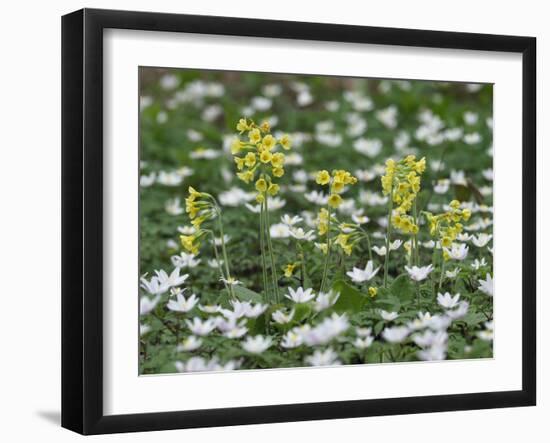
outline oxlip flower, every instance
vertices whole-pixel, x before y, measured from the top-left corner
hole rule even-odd
[[[346,274],[351,278],[353,282],[360,283],[371,280],[379,271],[380,267],[374,268],[373,262],[369,260],[366,265],[364,269],[354,267],[352,271],[346,272]]]
[[[422,267],[414,266],[410,267],[405,265],[405,269],[409,275],[410,278],[415,281],[420,281],[425,280],[432,271],[434,266],[430,264],[430,265]]]

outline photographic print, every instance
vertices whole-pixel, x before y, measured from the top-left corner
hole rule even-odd
[[[493,88],[491,84],[202,70],[155,67],[139,67],[140,135],[139,237],[140,267],[139,366],[141,375],[176,373],[475,359],[493,357],[493,186],[492,130]]]

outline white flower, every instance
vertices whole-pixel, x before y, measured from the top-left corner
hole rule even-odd
[[[249,304],[244,315],[248,318],[256,318],[263,314],[268,307],[268,305],[266,304],[257,303],[256,305]]]
[[[148,297],[144,296],[140,298],[140,304],[139,302],[140,311],[140,315],[144,315],[149,313],[150,312],[155,308],[158,303],[160,299],[160,295],[158,295],[151,299]]]
[[[223,192],[218,195],[219,202],[224,206],[236,207],[241,205],[254,199],[255,198],[255,194],[251,192],[246,192],[238,187],[233,187],[228,190]]]
[[[481,136],[480,134],[476,132],[472,132],[464,135],[463,140],[465,143],[471,145],[476,144],[481,142]]]
[[[219,312],[221,308],[220,306],[215,304],[213,305],[203,305],[199,304],[199,310],[201,310],[201,311],[209,314],[213,314]]]
[[[176,300],[169,300],[167,306],[169,310],[177,312],[182,312],[186,313],[193,309],[198,302],[198,299],[194,293],[186,299],[181,292],[176,295]]]
[[[209,334],[216,326],[215,322],[212,318],[206,319],[208,320],[203,321],[198,317],[194,317],[192,322],[186,318],[185,322],[193,334],[201,336],[205,336]]]
[[[415,334],[412,338],[415,343],[419,346],[423,348],[434,346],[442,346],[446,344],[448,339],[448,335],[446,331],[433,331],[428,329],[421,334]]]
[[[375,113],[376,117],[386,128],[390,129],[394,129],[397,125],[397,119],[398,111],[395,105],[391,105],[384,109],[379,110]]]
[[[288,238],[291,234],[290,229],[288,225],[284,223],[278,223],[270,226],[270,234],[272,238]]]
[[[298,216],[291,216],[287,214],[284,214],[281,218],[281,222],[289,227],[294,225],[304,220],[302,218]]]
[[[152,172],[148,175],[141,175],[140,178],[140,186],[144,187],[148,187],[153,185],[156,179],[156,172]]]
[[[389,312],[382,309],[380,309],[377,311],[383,320],[388,321],[392,321],[396,319],[399,315],[397,312]]]
[[[368,216],[359,214],[352,214],[351,219],[352,217],[353,222],[359,225],[365,224],[369,222],[370,220]]]
[[[231,286],[233,286],[241,284],[241,282],[233,277],[228,277],[227,279],[223,277],[221,277],[220,280],[221,281],[225,284]]]
[[[222,237],[216,237],[210,242],[212,243],[216,246],[222,246]],[[224,235],[223,238],[223,243],[227,244],[231,239],[231,237],[227,235]]]
[[[306,303],[312,300],[315,296],[311,287],[305,290],[301,287],[296,290],[289,287],[288,289],[289,293],[284,295],[287,298],[291,300],[296,303]]]
[[[457,266],[455,269],[449,271],[445,271],[445,273],[446,277],[452,279],[456,278],[460,270]]]
[[[246,334],[249,330],[245,327],[247,320],[243,319],[237,322],[238,316],[234,315],[230,315],[225,317],[217,317],[214,319],[216,327],[225,336],[229,338],[237,338],[241,337]],[[224,315],[226,314],[224,311]],[[231,313],[231,311],[228,312]]]
[[[155,271],[158,280],[160,285],[167,288],[180,286],[184,283],[189,276],[189,274],[185,274],[180,277],[180,269],[176,267],[169,276],[164,270],[159,270]]]
[[[328,308],[334,305],[339,298],[341,293],[335,293],[331,290],[327,293],[320,292],[317,296],[315,300],[314,307],[315,311],[319,312]]]
[[[140,324],[139,327],[139,331],[140,337],[148,333],[151,329],[151,328],[149,325],[145,324]]]
[[[473,125],[477,123],[478,121],[478,114],[470,111],[466,111],[463,115],[464,122],[468,125]]]
[[[192,159],[207,159],[209,160],[214,159],[218,157],[222,154],[222,151],[213,149],[197,148],[196,149],[192,151],[188,156]]]
[[[464,260],[467,256],[468,255],[469,247],[467,246],[463,243],[457,244],[458,243],[453,243],[450,250],[449,248],[444,248],[444,250],[448,253],[450,258],[456,260],[460,261]]]
[[[485,258],[480,259],[482,260],[475,259],[473,263],[471,265],[472,268],[477,271],[478,270],[482,267],[487,266],[487,262],[486,262]]]
[[[416,318],[409,322],[408,322],[407,326],[412,330],[416,330],[424,328],[429,325],[430,320],[431,321],[432,317],[430,313],[428,312],[425,313],[419,312]]]
[[[162,284],[159,280],[157,276],[154,276],[149,280],[146,279],[144,275],[140,279],[141,283],[140,286],[147,291],[150,295],[159,295],[164,293],[170,288],[166,284]]]
[[[345,314],[340,315],[333,313],[331,317],[326,318],[319,324],[315,327],[303,332],[303,338],[305,343],[310,346],[325,344],[329,342],[345,331],[349,328],[349,322]]]
[[[469,303],[465,301],[461,301],[456,309],[452,310],[447,310],[446,312],[447,316],[454,320],[464,317],[468,312],[469,307]]]
[[[465,172],[462,170],[451,170],[450,176],[450,180],[452,184],[458,185],[462,185],[467,186],[467,180],[466,182]]]
[[[403,243],[403,241],[399,239],[396,240],[390,243],[390,251],[397,250]],[[386,247],[384,246],[380,247],[374,246],[371,248],[380,256],[385,256],[386,252]]]
[[[248,352],[254,354],[259,354],[263,352],[269,348],[272,343],[272,339],[269,337],[265,337],[261,335],[258,335],[254,337],[248,337],[242,344],[243,349]]]
[[[276,323],[281,324],[286,324],[290,322],[294,316],[296,310],[292,309],[288,314],[286,314],[281,310],[277,310],[272,313],[272,318]]]
[[[383,146],[382,142],[378,139],[368,139],[360,138],[355,141],[353,145],[354,149],[358,152],[371,158],[376,157],[381,151]]]
[[[328,195],[325,194],[321,192],[315,190],[308,193],[304,194],[305,199],[311,203],[313,203],[317,205],[322,206],[326,205],[328,201]]]
[[[420,350],[417,354],[420,359],[426,361],[435,361],[444,360],[446,357],[446,352],[447,346],[439,346],[435,345],[437,346],[432,346],[426,349]]]
[[[493,181],[494,176],[493,174],[493,170],[494,169],[490,168],[482,171],[482,174],[486,180],[491,181]]]
[[[193,351],[199,348],[202,344],[202,339],[196,337],[196,336],[192,335],[184,339],[181,344],[177,346],[177,352],[188,351]]]
[[[431,273],[433,269],[433,265],[430,264],[430,265],[422,267],[412,266],[413,267],[405,266],[405,269],[409,275],[410,278],[415,281],[421,281],[427,278],[430,273]]]
[[[365,349],[369,347],[373,342],[375,337],[371,336],[367,336],[364,338],[359,338],[358,336],[354,342],[354,346],[357,348],[361,349]]]
[[[382,337],[387,341],[391,343],[399,343],[405,340],[408,335],[410,331],[408,327],[404,326],[398,326],[394,327],[386,327],[382,333]]]
[[[437,331],[440,330],[444,330],[448,328],[448,327],[451,323],[452,319],[449,317],[445,315],[433,315],[431,317],[427,323],[427,326],[432,329]]]
[[[460,297],[460,294],[458,293],[453,296],[448,292],[443,293],[445,294],[438,293],[437,296],[437,301],[439,305],[446,309],[451,309],[458,305]]]
[[[339,365],[342,363],[338,359],[338,355],[331,349],[329,348],[324,351],[316,350],[313,355],[309,356],[305,358],[306,363],[312,366],[330,366]]]
[[[201,261],[201,259],[195,260],[196,255],[187,253],[182,251],[179,255],[175,255],[171,257],[171,262],[175,268],[193,268],[199,265]]]
[[[181,206],[181,202],[179,198],[175,197],[174,199],[170,199],[166,201],[165,205],[165,209],[167,213],[174,216],[183,214],[184,210]]]
[[[215,371],[226,371],[238,369],[240,365],[240,361],[230,360],[224,364],[220,364],[216,357],[208,361],[201,357],[192,357],[184,363],[177,360],[174,364],[178,372],[192,372]]]
[[[298,328],[294,328],[287,332],[283,337],[281,344],[282,347],[289,349],[295,348],[303,344],[303,337]]]
[[[298,240],[313,241],[316,237],[313,230],[307,231],[309,232],[305,232],[303,228],[290,228],[290,235],[296,239]]]
[[[492,238],[492,235],[484,233],[481,233],[476,236],[473,236],[470,238],[472,243],[476,246],[481,248],[482,247],[486,246]]]
[[[435,193],[440,194],[445,194],[449,189],[450,184],[450,180],[446,179],[441,179],[435,184],[433,188]]]
[[[360,283],[367,281],[369,281],[376,275],[380,268],[380,266],[374,270],[374,265],[372,261],[369,260],[366,265],[364,270],[359,268],[354,267],[352,271],[345,272],[351,278],[353,282]]]
[[[487,272],[485,280],[478,280],[480,286],[477,288],[489,296],[493,297],[493,280],[490,274],[488,273]]]
[[[195,227],[191,226],[178,226],[177,229],[178,232],[184,235],[192,235],[196,233],[196,231]]]
[[[157,178],[157,183],[167,186],[177,186],[181,184],[184,178],[176,171],[167,172],[165,171],[160,171]]]
[[[359,327],[355,329],[356,334],[360,337],[366,337],[372,334],[372,329],[370,328],[359,328]]]
[[[222,266],[224,262],[223,260],[209,259],[207,263],[209,267],[214,268],[218,268]]]
[[[174,89],[179,85],[180,81],[179,77],[175,75],[171,74],[164,74],[160,79],[159,81],[161,88],[167,90]]]

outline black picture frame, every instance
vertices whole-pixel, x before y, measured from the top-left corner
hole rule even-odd
[[[95,434],[310,420],[524,406],[536,405],[536,38],[357,26],[156,13],[84,9],[62,17],[62,426],[83,434]],[[521,54],[523,67],[522,168],[523,195],[522,210],[522,390],[511,391],[314,403],[118,415],[104,415],[103,410],[102,272],[103,266],[103,146],[103,30],[108,28],[292,39],[507,52]]]

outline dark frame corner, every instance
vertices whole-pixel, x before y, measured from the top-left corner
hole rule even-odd
[[[62,21],[62,426],[82,434],[93,434],[294,421],[522,406],[536,405],[536,38],[524,37],[430,31],[221,17],[84,9],[63,16]],[[523,57],[523,255],[522,334],[523,372],[522,389],[515,391],[302,404],[170,412],[107,416],[103,415],[102,372],[102,127],[102,75],[103,70],[102,33],[105,28],[112,28],[327,41],[448,48],[521,53]]]

